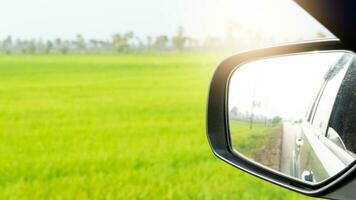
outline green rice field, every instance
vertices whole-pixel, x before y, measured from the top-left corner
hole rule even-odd
[[[217,159],[211,152],[205,133],[205,114],[208,86],[215,67],[222,57],[217,55],[165,53],[160,55],[96,55],[0,56],[0,199],[156,199],[253,199],[304,199],[305,197],[263,181],[240,171]]]

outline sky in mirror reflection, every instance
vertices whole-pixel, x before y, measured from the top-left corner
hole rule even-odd
[[[325,74],[336,60],[340,58],[344,54],[342,53],[306,54],[274,58],[248,63],[237,69],[230,82],[230,86],[231,90],[238,91],[229,93],[230,110],[235,106],[239,108],[240,112],[250,112],[251,108],[251,102],[255,101],[261,105],[254,109],[255,115],[282,116],[287,119],[297,119],[304,116],[307,108],[314,97],[322,82]]]

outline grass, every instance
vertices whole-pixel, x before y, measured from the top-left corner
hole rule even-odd
[[[253,123],[253,127],[254,128],[250,129],[250,123],[244,121],[230,120],[230,128],[232,144],[237,151],[248,157],[253,158],[255,154],[259,152],[272,137],[276,134],[280,133],[280,126],[266,126],[261,123]]]
[[[229,120],[230,126],[232,144],[235,150],[239,153],[253,160],[258,163],[275,170],[279,171],[280,167],[280,150],[282,126],[281,124],[274,125],[270,124],[266,127],[264,123],[253,123],[252,129],[250,129],[250,123],[246,121],[234,120]]]
[[[85,56],[0,56],[0,199],[234,199],[300,199],[304,197],[260,180],[233,168],[214,157],[209,147],[205,133],[205,110],[208,85],[215,66],[221,57],[208,55],[168,54],[167,55]]]

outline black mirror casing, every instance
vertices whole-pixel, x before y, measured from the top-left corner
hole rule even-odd
[[[207,134],[209,142],[214,154],[222,160],[233,166],[253,175],[286,188],[309,196],[330,198],[339,199],[356,199],[356,194],[354,190],[356,183],[356,167],[354,163],[333,177],[323,182],[312,185],[302,181],[296,180],[280,174],[255,163],[236,153],[232,149],[229,134],[228,116],[227,107],[228,85],[231,74],[238,66],[249,61],[281,55],[302,53],[307,52],[335,50],[352,51],[354,49],[349,49],[338,40],[325,40],[321,41],[316,41],[294,44],[257,50],[239,54],[228,58],[219,64],[213,76],[210,87],[207,106]]]

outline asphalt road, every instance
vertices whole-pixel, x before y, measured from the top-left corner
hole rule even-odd
[[[280,171],[285,174],[290,175],[292,153],[294,149],[296,138],[297,132],[301,130],[299,124],[293,124],[288,122],[284,122],[283,125],[282,141],[281,154],[280,167]]]

